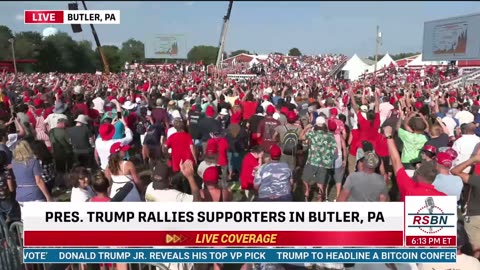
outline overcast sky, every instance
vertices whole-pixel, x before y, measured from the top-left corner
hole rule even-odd
[[[226,45],[226,51],[230,52],[239,49],[246,49],[261,54],[275,51],[285,53],[292,47],[298,47],[303,54],[341,53],[349,55],[356,53],[363,57],[374,55],[376,25],[379,25],[383,36],[383,45],[380,52],[396,53],[421,51],[423,31],[423,23],[427,21],[470,14],[480,12],[480,2],[353,2],[252,2],[234,2]],[[146,41],[156,34],[182,34],[186,36],[187,47],[198,45],[210,45],[217,46],[221,29],[223,17],[226,13],[229,1],[201,2],[86,2],[89,10],[121,10],[121,25],[101,25],[95,26],[103,45],[118,45],[130,38]],[[66,10],[68,2],[64,1],[52,2],[37,2],[11,1],[0,3],[0,25],[8,25],[14,32],[25,31],[41,31],[48,25],[23,25],[23,10]],[[83,33],[73,34],[69,25],[57,25],[58,30],[67,32],[77,40],[94,40],[88,25],[83,25]]]

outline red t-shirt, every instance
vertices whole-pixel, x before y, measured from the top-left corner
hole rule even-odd
[[[125,118],[125,122],[126,122],[128,128],[133,131],[135,130],[135,125],[137,118],[137,116],[135,112],[130,112],[128,116]]]
[[[183,132],[176,132],[169,137],[166,142],[166,146],[171,149],[171,161],[172,171],[176,172],[180,171],[180,162],[188,160],[195,161],[190,147],[193,143],[192,138],[189,133]]]
[[[405,201],[405,196],[445,196],[447,195],[435,189],[433,185],[425,183],[420,182],[416,182],[406,174],[405,168],[402,168],[397,171],[396,176],[397,183],[401,197],[401,201]]]
[[[227,166],[228,164],[228,160],[227,153],[229,148],[228,141],[226,138],[212,138],[207,141],[207,149],[211,147],[211,144],[215,144],[218,152],[217,163],[220,166]]]
[[[374,148],[376,152],[379,157],[389,157],[389,154],[387,140],[384,136],[379,133],[378,132],[377,138],[376,142],[375,140]]]
[[[36,119],[31,110],[28,110],[27,113],[26,113],[30,121],[30,124],[31,122],[33,128],[37,127],[36,126]]]
[[[374,145],[377,138],[378,130],[380,127],[380,117],[379,113],[375,113],[375,118],[372,126],[372,123],[368,120],[364,118],[361,112],[357,113],[359,131],[360,137],[360,141],[357,143],[359,144],[363,141],[367,141],[373,144]]]
[[[48,107],[50,108],[46,108],[44,111],[44,112],[43,116],[45,120],[49,115],[53,113],[54,107]]]
[[[258,105],[259,104],[255,101],[244,101],[242,105],[243,109],[243,119],[247,120],[256,113],[256,109]]]
[[[89,110],[88,106],[84,103],[77,103],[72,109],[72,113],[78,112],[76,113],[86,115],[88,116],[89,112]]]
[[[245,155],[245,156],[242,163],[240,175],[241,188],[244,190],[250,190],[254,189],[254,185],[253,184],[254,180],[253,169],[259,165],[258,159],[254,157],[252,153],[249,153]]]
[[[349,154],[353,156],[356,156],[359,143],[359,131],[358,129],[354,129],[350,131],[352,132],[351,133],[352,139],[350,147]]]

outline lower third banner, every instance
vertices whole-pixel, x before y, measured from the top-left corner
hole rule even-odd
[[[24,248],[24,263],[452,263],[456,262],[456,249],[424,249],[420,248],[398,249],[394,248],[384,249],[345,248],[339,249],[316,248],[304,249],[280,248],[268,248],[264,249],[254,248],[198,248],[160,249],[152,248],[148,249],[118,248],[111,249],[101,248],[76,249],[70,248]]]

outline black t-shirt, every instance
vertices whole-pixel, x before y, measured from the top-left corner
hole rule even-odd
[[[468,216],[479,216],[480,214],[480,175],[476,175],[474,174],[469,176],[469,178],[468,185],[469,183],[471,190],[470,197],[467,207],[468,205]],[[467,193],[468,195],[468,190]]]
[[[74,126],[67,129],[66,131],[72,145],[72,147],[75,152],[82,151],[92,151],[92,146],[91,148],[90,139],[92,135],[93,137],[93,133],[87,126],[83,125],[80,125],[82,126]]]
[[[294,111],[297,107],[295,104],[291,103],[288,103],[284,105],[291,111]]]
[[[209,138],[210,140],[210,133],[213,133],[220,132],[222,129],[221,125],[219,121],[215,119],[206,117],[199,120],[199,128],[202,142],[206,142]]]
[[[446,134],[444,133],[439,136],[440,137],[434,138],[432,138],[426,142],[426,145],[430,145],[434,146],[437,150],[442,147],[447,147],[449,143],[449,136]]]
[[[257,133],[258,129],[258,128],[260,121],[264,119],[264,116],[259,115],[255,114],[256,115],[251,116],[249,120],[249,128],[252,134],[253,133]]]
[[[200,133],[199,122],[202,117],[202,116],[201,112],[195,111],[189,111],[188,115],[189,123],[189,132],[193,139],[200,139],[201,134]]]
[[[159,146],[161,137],[165,132],[162,124],[160,123],[154,123],[156,124],[150,126],[145,134],[144,145]]]

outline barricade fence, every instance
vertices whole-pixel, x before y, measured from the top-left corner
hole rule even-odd
[[[109,264],[102,264],[104,265],[94,264],[23,264],[23,224],[20,222],[15,222],[8,225],[1,215],[0,217],[0,270],[193,270],[193,264],[125,264],[116,266]]]

